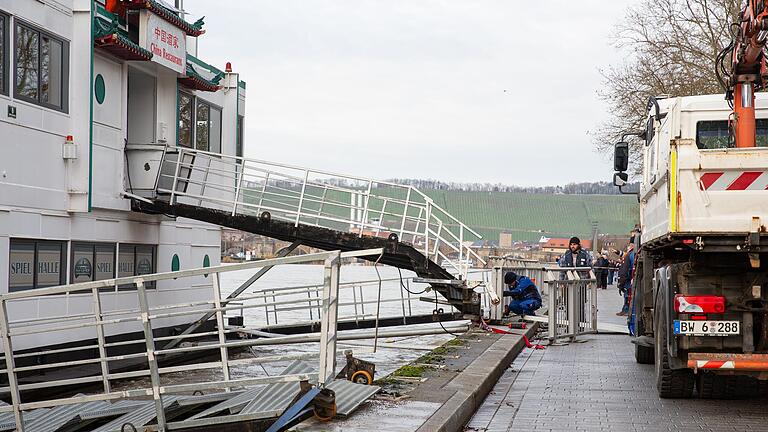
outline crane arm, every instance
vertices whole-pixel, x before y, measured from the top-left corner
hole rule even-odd
[[[733,119],[736,147],[755,147],[756,143],[755,110],[754,104],[755,98],[754,93],[764,88],[768,82],[768,69],[766,69],[766,59],[765,50],[768,39],[768,5],[765,0],[745,0],[739,16],[739,22],[734,25],[737,29],[730,45],[723,50],[718,57],[717,74],[726,90],[726,98],[733,106]],[[730,68],[723,67],[730,52],[731,56]]]

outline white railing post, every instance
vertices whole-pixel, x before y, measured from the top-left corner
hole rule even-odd
[[[150,378],[152,386],[152,394],[155,406],[157,425],[159,432],[164,432],[166,429],[166,421],[162,399],[159,369],[155,349],[153,331],[149,315],[149,306],[146,293],[146,289],[143,280],[140,279],[135,282],[137,288],[137,292],[145,341],[147,360],[150,372]]]
[[[432,211],[431,201],[427,196],[426,201],[426,211],[424,237],[425,235],[425,250],[424,254],[428,259],[429,255],[429,233],[430,229],[429,227],[431,219]]]
[[[237,211],[238,199],[240,192],[244,176],[245,165],[241,164],[239,167],[239,177],[237,180],[236,190],[235,191],[233,201],[233,207],[231,215],[235,216]],[[237,179],[238,172],[237,167],[235,167],[236,170],[235,173]]]
[[[338,302],[340,271],[340,263],[341,265],[340,253],[337,252],[334,256],[330,257],[325,260],[325,272],[323,290],[323,311],[321,320],[320,349],[320,360],[318,372],[318,385],[323,387],[331,382],[335,377],[338,310]]]
[[[360,237],[362,237],[364,229],[367,223],[368,212],[369,210],[368,208],[370,200],[369,200],[371,192],[372,186],[372,182],[373,181],[369,180],[367,190],[364,199],[364,206],[362,218],[361,223]]]
[[[224,318],[221,310],[222,306],[220,284],[220,272],[215,272],[212,276],[213,303],[216,310],[216,314],[217,330],[220,349],[220,354],[222,366],[223,379],[226,381],[230,381],[230,373],[229,368],[228,353],[226,345],[226,339]],[[228,386],[225,390],[228,392],[232,390]]]
[[[264,183],[259,200],[259,202],[257,206],[256,213],[259,213],[261,209],[263,203],[264,197],[268,183],[270,175],[269,171],[265,175]]]
[[[404,209],[401,222],[399,238],[402,241],[404,241],[403,237],[408,211],[410,200],[411,191],[413,187],[409,186],[407,190],[406,198],[404,206]]]
[[[18,382],[10,332],[10,327],[7,312],[7,301],[0,299],[0,330],[2,333],[3,347],[5,359],[5,364],[7,372],[16,427],[16,431],[21,432],[25,431],[22,411],[20,409],[21,400]]]
[[[99,288],[95,287],[92,289],[93,303],[93,307],[94,317],[97,323],[96,328],[98,343],[99,357],[101,368],[104,393],[110,393],[109,371],[106,348],[105,334],[104,329],[103,318],[101,310],[101,304],[99,292]]]
[[[177,186],[178,182],[178,178],[180,171],[180,167],[182,159],[183,148],[178,146],[177,154],[177,158],[171,192],[171,196],[169,202],[170,205],[173,205],[177,201],[176,194]]]
[[[295,227],[298,227],[300,220],[306,187],[308,180],[309,171],[306,169],[304,178],[301,189],[297,211],[295,221]]]

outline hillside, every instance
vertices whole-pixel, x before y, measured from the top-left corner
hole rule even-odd
[[[598,195],[537,194],[513,192],[476,192],[433,190],[424,190],[435,202],[480,233],[485,239],[498,241],[500,232],[511,231],[515,240],[536,241],[543,235],[550,237],[568,237],[572,235],[589,236],[592,231],[591,221],[597,221],[600,232],[610,234],[627,234],[638,221],[638,204],[635,196]]]

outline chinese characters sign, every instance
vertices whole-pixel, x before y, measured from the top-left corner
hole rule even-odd
[[[181,74],[186,74],[186,37],[183,31],[154,14],[148,11],[142,11],[141,20],[142,25],[140,37],[141,46],[153,53],[152,61],[169,68]]]

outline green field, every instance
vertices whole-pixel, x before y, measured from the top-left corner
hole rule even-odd
[[[599,230],[602,234],[628,234],[638,221],[638,204],[635,196],[609,195],[586,195],[534,194],[507,192],[464,192],[458,191],[424,190],[436,203],[481,234],[485,239],[498,241],[501,231],[512,231],[514,240],[535,241],[543,235],[550,237],[590,236],[592,231],[591,221],[597,221]]]

